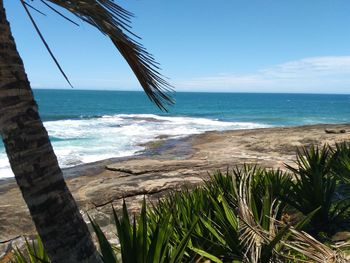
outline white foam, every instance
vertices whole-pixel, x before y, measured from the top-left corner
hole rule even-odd
[[[83,163],[87,163],[109,158],[133,155],[144,148],[139,145],[155,139],[158,136],[165,135],[173,138],[177,138],[212,130],[247,129],[268,127],[266,125],[248,122],[226,122],[213,119],[188,117],[176,117],[160,116],[152,114],[119,114],[117,115],[105,115],[99,118],[71,120],[48,121],[44,123],[52,140],[53,146],[61,167],[68,167]],[[11,177],[13,176],[5,153],[0,151],[0,178]]]

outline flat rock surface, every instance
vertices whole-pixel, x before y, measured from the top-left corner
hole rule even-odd
[[[349,141],[350,137],[350,125],[314,125],[310,126],[272,128],[218,132],[209,132],[177,140],[168,140],[161,138],[156,147],[138,156],[127,158],[117,158],[71,168],[64,170],[67,183],[85,218],[87,213],[93,216],[107,232],[112,232],[111,227],[112,218],[110,213],[112,204],[119,209],[124,198],[132,211],[136,211],[144,195],[150,200],[156,200],[165,193],[173,189],[200,184],[210,171],[221,169],[225,170],[229,167],[239,164],[248,163],[258,163],[263,166],[283,169],[285,163],[293,164],[297,147],[328,143],[332,145],[336,142]],[[7,241],[22,235],[32,235],[36,233],[25,204],[14,180],[0,181],[0,255],[12,243]],[[345,130],[345,132],[326,133],[325,129],[335,131]]]

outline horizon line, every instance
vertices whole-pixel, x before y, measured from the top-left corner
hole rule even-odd
[[[179,91],[175,91],[172,93],[212,93],[233,94],[290,94],[311,95],[350,95],[350,90],[349,93],[342,93],[320,92],[294,92],[288,91],[284,92],[260,91],[202,91],[204,90],[192,91],[183,90]],[[57,90],[62,90],[69,91],[67,90],[76,91],[101,91],[122,92],[138,92],[143,93],[144,91],[143,90],[127,89],[105,89],[103,88],[99,89],[91,88],[93,89],[87,88],[46,88],[34,87],[33,90],[45,90],[49,91],[52,90],[59,91]]]

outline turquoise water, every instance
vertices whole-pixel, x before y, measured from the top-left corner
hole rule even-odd
[[[35,90],[35,96],[37,100],[42,118],[51,138],[56,153],[62,167],[66,167],[113,157],[132,155],[143,149],[140,144],[153,140],[158,136],[165,135],[172,137],[181,137],[193,134],[197,134],[210,130],[221,130],[285,126],[324,123],[350,123],[350,95],[281,94],[212,93],[175,93],[176,105],[170,108],[168,113],[161,112],[149,101],[143,92],[101,91],[59,90]],[[0,178],[12,176],[3,146],[0,144]]]
[[[296,125],[320,123],[337,123],[350,122],[350,95],[291,94],[270,94],[238,93],[175,93],[176,105],[170,108],[170,114],[165,114],[160,111],[152,104],[148,100],[143,92],[101,91],[57,90],[36,90],[35,94],[38,102],[43,120],[55,120],[87,118],[118,114],[155,114],[165,116],[186,116],[216,119],[224,121],[254,122],[273,125]]]

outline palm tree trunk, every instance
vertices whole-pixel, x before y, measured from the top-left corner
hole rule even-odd
[[[12,169],[25,201],[47,252],[53,262],[102,262],[94,245],[87,227],[71,194],[65,183],[63,176],[45,129],[40,118],[37,105],[34,99],[30,84],[27,78],[22,61],[16,48],[6,17],[3,0],[0,0],[0,131]]]

